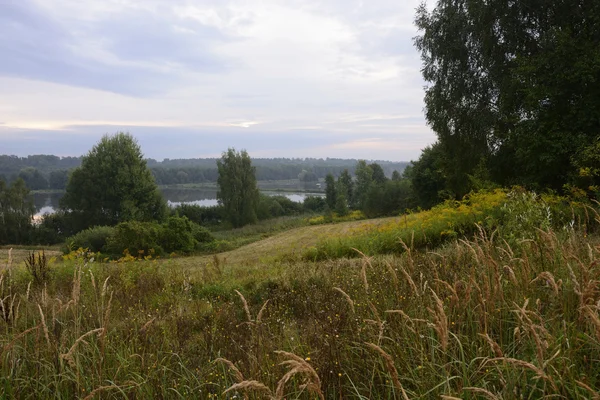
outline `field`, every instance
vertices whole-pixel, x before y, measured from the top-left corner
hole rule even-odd
[[[13,264],[5,266],[0,287],[2,294],[2,357],[0,390],[5,398],[232,398],[483,399],[554,397],[580,399],[597,398],[600,385],[600,240],[595,232],[597,215],[590,207],[587,220],[578,219],[578,206],[570,204],[571,223],[564,224],[558,213],[538,213],[539,209],[550,210],[552,202],[529,197],[509,197],[497,204],[499,192],[467,200],[475,208],[462,204],[448,204],[433,211],[404,217],[299,227],[215,256],[178,257],[162,260],[101,263],[81,253],[28,269],[19,260],[26,252],[13,250]],[[401,251],[374,246],[371,242],[387,239],[383,235],[396,235]],[[482,223],[467,231],[459,223],[467,215]],[[351,258],[337,256],[356,244],[365,256],[354,250]],[[412,240],[399,242],[412,228]],[[447,234],[450,221],[457,235]],[[503,222],[502,226],[492,223],[491,216]],[[453,220],[440,223],[443,215]],[[484,216],[474,210],[487,210]],[[0,259],[6,260],[5,248]]]

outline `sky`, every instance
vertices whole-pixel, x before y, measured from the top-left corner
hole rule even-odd
[[[123,131],[136,137],[146,157],[161,159],[217,157],[227,148],[246,149],[252,157],[282,157],[351,158],[405,161],[417,159],[422,149],[436,140],[423,115],[424,82],[420,73],[420,57],[412,42],[417,33],[413,20],[418,0],[0,0],[0,154],[53,154],[70,157],[85,154],[103,135]]]

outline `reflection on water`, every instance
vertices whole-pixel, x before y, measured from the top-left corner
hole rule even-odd
[[[183,189],[169,188],[160,190],[170,206],[174,207],[181,204],[193,204],[203,206],[213,206],[217,205],[217,189]],[[59,200],[65,193],[36,193],[31,196],[35,206],[37,216],[54,213],[59,206]],[[302,202],[306,196],[310,195],[319,196],[323,196],[323,193],[301,193],[266,191],[261,192],[267,195],[282,195],[296,202]]]

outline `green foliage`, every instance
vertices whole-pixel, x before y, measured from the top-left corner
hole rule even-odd
[[[346,197],[344,193],[340,193],[338,192],[336,199],[335,211],[337,215],[342,217],[347,215],[349,212],[349,210],[347,202]]]
[[[331,210],[335,208],[336,205],[337,189],[335,180],[332,174],[328,174],[325,179],[326,186],[325,191],[326,197],[325,195],[326,202],[328,206]]]
[[[193,237],[196,242],[196,246],[214,241],[215,239],[212,233],[206,228],[197,224],[192,222],[192,233]]]
[[[324,211],[327,204],[325,199],[320,196],[306,196],[303,201],[303,207],[305,211],[320,212]]]
[[[175,216],[186,217],[192,222],[199,224],[203,223],[205,211],[206,207],[201,206],[199,205],[182,203],[171,209],[171,215]]]
[[[306,251],[305,258],[309,260],[347,257],[353,254],[352,249],[357,249],[368,255],[396,253],[405,252],[404,242],[416,248],[433,248],[445,242],[459,238],[468,238],[479,230],[478,226],[489,234],[497,229],[513,248],[518,248],[523,239],[530,239],[537,236],[540,229],[571,229],[576,224],[588,224],[593,223],[584,205],[551,195],[540,196],[518,189],[509,192],[504,190],[497,189],[492,191],[484,191],[468,195],[461,201],[449,200],[427,211],[406,215],[402,219],[360,232],[355,232],[354,236],[334,237],[322,241],[315,247]]]
[[[33,228],[31,224],[35,209],[29,197],[29,190],[26,186],[24,181],[19,178],[8,187],[3,180],[0,180],[0,244],[24,244],[30,241]]]
[[[337,185],[338,183],[338,188],[345,188],[344,194],[349,205],[352,205],[353,203],[355,189],[354,188],[354,182],[347,168],[342,173],[338,178]]]
[[[42,190],[47,189],[49,185],[48,181],[44,175],[36,168],[29,167],[20,171],[18,177],[22,179],[30,190]]]
[[[597,33],[600,29],[600,3],[594,1],[568,2],[561,1],[549,2],[543,6],[532,0],[513,2],[498,0],[483,2],[476,0],[439,0],[431,13],[424,4],[417,11],[416,24],[421,33],[415,42],[423,61],[423,77],[427,83],[425,99],[427,121],[437,135],[445,158],[442,168],[447,187],[460,197],[472,189],[469,178],[482,159],[486,159],[492,180],[503,185],[522,184],[532,188],[561,189],[578,170],[572,158],[597,137],[600,117],[600,101],[597,95],[600,89],[600,50]]]
[[[120,223],[114,228],[114,232],[109,238],[105,248],[107,252],[112,255],[120,255],[128,253],[134,256],[140,255],[157,254],[162,254],[164,251],[161,245],[162,233],[162,227],[156,223],[152,222],[130,221]]]
[[[404,171],[404,176],[411,181],[412,189],[414,192],[416,202],[418,206],[424,209],[428,209],[448,198],[454,198],[454,196],[446,190],[447,184],[447,180],[445,174],[445,155],[440,144],[436,142],[434,145],[426,147],[422,152],[418,160],[411,163],[412,165]]]
[[[98,226],[86,229],[66,239],[66,244],[69,250],[78,249],[80,248],[87,249],[93,252],[107,252],[106,245],[115,233],[115,228],[107,226]],[[121,252],[117,253],[121,255]]]
[[[139,146],[131,134],[119,133],[112,136],[105,135],[82,160],[81,166],[73,171],[68,183],[65,196],[61,200],[61,208],[76,213],[86,226],[105,225],[114,225],[123,221],[152,221],[164,219],[167,211],[166,204],[159,191],[150,171],[147,167]]]
[[[572,179],[572,183],[575,187],[580,189],[584,194],[596,199],[596,200],[600,200],[600,136],[590,143],[584,146],[580,152],[578,152],[572,156],[572,161],[577,170]]]
[[[257,186],[255,174],[255,169],[252,165],[250,157],[246,151],[237,152],[231,147],[227,152],[223,152],[221,159],[217,160],[217,164],[219,173],[218,182],[219,190],[217,194],[217,198],[224,208],[225,217],[229,220],[234,227],[240,227],[257,221],[257,209],[259,202],[259,192]]]
[[[159,241],[162,248],[168,253],[177,252],[190,253],[196,248],[196,241],[194,235],[194,225],[190,220],[185,217],[169,217],[162,226],[160,233]]]
[[[359,160],[356,167],[355,172],[356,179],[355,190],[353,200],[352,207],[356,209],[364,209],[365,204],[366,200],[367,194],[373,182],[373,171],[371,167],[363,160]]]

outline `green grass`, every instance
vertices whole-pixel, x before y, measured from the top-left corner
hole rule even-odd
[[[14,264],[3,271],[0,296],[5,304],[0,322],[2,361],[0,368],[0,397],[11,398],[242,398],[239,380],[254,381],[245,384],[262,390],[249,392],[249,398],[265,398],[282,384],[281,396],[289,399],[342,398],[404,399],[427,399],[451,396],[458,398],[592,398],[600,388],[600,238],[581,223],[570,227],[534,229],[526,239],[517,239],[510,224],[448,240],[431,249],[413,247],[396,254],[375,255],[369,258],[340,258],[309,262],[298,257],[302,250],[334,235],[340,238],[403,222],[396,218],[299,227],[217,256],[104,264],[80,258],[52,264],[49,281],[35,285],[23,266]],[[527,207],[513,209],[521,215],[531,215],[539,204],[529,198]],[[233,371],[220,357],[229,360],[240,373]]]

